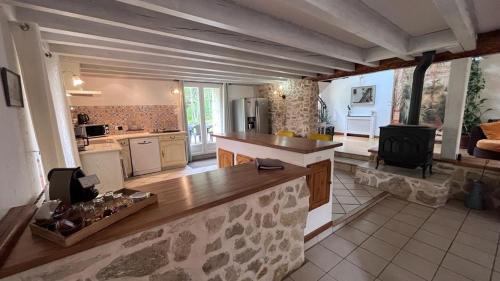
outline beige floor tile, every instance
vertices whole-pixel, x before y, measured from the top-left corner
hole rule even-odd
[[[467,214],[467,213],[453,211],[448,209],[443,208],[440,208],[436,209],[433,215],[444,217],[451,220],[462,221],[464,220]]]
[[[334,195],[332,195],[332,203],[336,203],[339,204],[338,200],[336,199]]]
[[[354,178],[339,178],[342,183],[345,184],[351,184],[355,183]]]
[[[500,281],[500,274],[499,272],[495,272],[495,270],[492,274],[492,276],[491,281]]]
[[[367,188],[371,188],[369,186],[355,183],[348,183],[350,184],[345,184],[345,187],[348,189],[352,190],[356,189],[363,190]]]
[[[378,276],[389,262],[386,260],[362,248],[358,248],[345,258],[355,265],[374,276]]]
[[[359,245],[366,240],[369,236],[363,232],[354,228],[350,226],[345,226],[335,232],[335,234],[357,245]]]
[[[326,272],[330,270],[343,259],[338,255],[319,244],[317,244],[305,252],[306,259],[313,263],[321,269]]]
[[[414,225],[412,226],[419,227],[424,223],[424,221],[426,220],[415,216],[403,213],[398,213],[392,218],[398,220],[407,224]]]
[[[341,183],[340,182],[336,183],[334,182],[332,185],[332,190],[347,190],[345,186]]]
[[[398,211],[381,205],[380,206],[380,202],[369,210],[375,213],[389,217],[391,217],[398,213]]]
[[[384,200],[379,203],[380,207],[381,206],[392,209],[399,212],[402,209],[406,206],[405,204],[401,204],[396,202],[391,201],[387,201],[387,199]]]
[[[358,189],[354,189],[349,191],[355,196],[364,196],[371,197],[370,193],[369,193],[365,190]]]
[[[434,223],[427,222],[422,225],[421,229],[423,229],[430,232],[449,239],[454,239],[458,231],[458,230],[444,226],[443,225]]]
[[[486,229],[495,232],[499,233],[500,231],[500,224],[497,220],[497,219],[494,220],[490,219],[486,219],[479,217],[476,218],[468,216],[470,217],[467,217],[464,223],[464,225],[472,224],[473,226],[474,227],[481,230]]]
[[[451,228],[457,230],[462,226],[463,220],[456,220],[450,219],[444,216],[434,214],[429,217],[426,222],[433,223]]]
[[[453,254],[448,253],[444,259],[442,265],[443,267],[468,278],[475,281],[488,281],[490,276],[490,270],[485,267],[483,267]]]
[[[295,281],[317,281],[326,273],[323,271],[317,266],[310,262],[306,262],[304,265],[290,275],[291,279]]]
[[[443,267],[440,267],[437,272],[435,278],[434,277],[433,281],[470,281],[470,279],[451,271]]]
[[[426,243],[430,245],[446,251],[449,247],[451,244],[452,240],[445,238],[427,231],[423,230],[419,230],[414,236],[413,238],[419,241]]]
[[[418,256],[403,250],[394,258],[392,262],[397,265],[427,280],[432,280],[435,272],[437,271],[438,265],[430,262]]]
[[[453,211],[461,213],[468,213],[469,211],[469,209],[465,206],[464,201],[456,200],[449,200],[443,208]]]
[[[359,202],[361,203],[359,204],[364,204],[369,201],[373,199],[374,198],[370,195],[371,196],[355,196],[358,201]]]
[[[334,196],[353,196],[349,190],[345,189],[334,189],[332,192]]]
[[[386,223],[390,218],[390,217],[378,214],[378,213],[373,212],[370,210],[368,211],[362,215],[361,216],[362,219],[367,220],[378,225],[382,225]]]
[[[494,255],[490,255],[475,248],[455,241],[450,248],[449,252],[461,257],[478,264],[491,269],[492,268],[495,257]]]
[[[409,237],[412,237],[418,229],[417,227],[407,224],[393,219],[389,221],[383,226],[385,227],[392,230]]]
[[[406,213],[414,216],[426,219],[427,218],[434,212],[434,209],[429,207],[427,207],[420,205],[412,203],[411,203],[401,210],[402,213]]]
[[[345,211],[340,204],[338,204],[334,203],[333,206],[333,213],[345,213]]]
[[[380,280],[385,281],[422,281],[426,280],[422,278],[396,265],[391,263],[386,268],[379,277]]]
[[[372,222],[362,219],[357,219],[349,223],[349,225],[365,233],[370,235],[374,233],[380,226]]]
[[[470,223],[466,225],[464,224],[460,229],[460,231],[470,234],[475,235],[483,239],[487,240],[491,242],[496,243],[498,242],[499,234],[496,232],[490,230],[484,229],[478,229],[476,225]]]
[[[383,227],[373,234],[373,236],[382,240],[390,244],[399,248],[403,247],[404,245],[410,238],[401,234],[395,232],[389,229]]]
[[[340,237],[335,234],[331,235],[320,242],[323,246],[341,256],[341,257],[345,257],[351,253],[357,246],[355,244]]]
[[[344,260],[327,273],[336,279],[334,280],[341,281],[363,281],[374,280],[375,277],[364,271],[358,267],[346,260]]]
[[[332,215],[332,219],[333,221],[336,220],[343,218],[346,214],[339,214],[333,213]]]
[[[409,252],[427,260],[435,264],[439,265],[444,257],[446,253],[446,252],[442,250],[419,241],[412,239],[405,245],[404,250],[405,250]]]
[[[500,258],[497,257],[495,260],[494,269],[493,267],[494,271],[500,272]]]
[[[359,204],[355,197],[351,196],[335,196],[339,203],[344,204]]]
[[[327,274],[326,274],[318,281],[338,281],[334,279],[331,275]]]
[[[361,246],[361,247],[387,260],[391,260],[399,251],[400,249],[384,241],[374,237],[369,237]]]
[[[351,212],[360,206],[360,204],[342,204],[342,206],[346,213],[350,213]]]

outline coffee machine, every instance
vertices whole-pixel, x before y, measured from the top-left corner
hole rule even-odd
[[[98,191],[95,187],[95,185],[100,183],[96,175],[86,176],[81,168],[54,168],[48,173],[49,187],[49,200],[60,200],[67,205],[81,202],[87,202],[97,197]]]

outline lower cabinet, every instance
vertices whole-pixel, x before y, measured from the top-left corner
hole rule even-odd
[[[307,178],[307,182],[309,187],[310,193],[310,205],[309,210],[312,210],[321,206],[329,202],[330,198],[331,172],[331,160],[326,160],[318,162],[306,166],[312,170],[311,174]]]
[[[218,160],[218,164],[219,168],[224,168],[234,166],[234,153],[231,152],[223,149],[220,149],[219,147],[218,152],[217,158]]]
[[[123,140],[118,140],[118,141],[122,148],[120,152],[120,156],[123,162],[123,171],[126,177],[131,177],[132,175],[132,167],[131,156],[130,152],[129,139],[121,139]]]
[[[160,138],[160,143],[161,163],[162,169],[165,169],[177,167],[183,167],[187,164],[186,149],[186,139],[169,139],[165,140]]]
[[[237,154],[236,157],[236,165],[244,164],[254,162],[254,158],[245,155],[239,154]]]

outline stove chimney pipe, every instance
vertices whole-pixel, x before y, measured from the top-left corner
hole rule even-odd
[[[427,51],[429,52],[424,52],[417,65],[414,71],[413,77],[412,88],[409,110],[407,121],[407,125],[418,125],[419,123],[420,111],[424,81],[426,71],[433,61],[435,56],[435,51]]]

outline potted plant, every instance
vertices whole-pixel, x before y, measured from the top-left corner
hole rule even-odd
[[[469,135],[472,129],[477,126],[481,123],[481,116],[486,112],[491,110],[491,108],[485,109],[484,108],[485,103],[487,99],[481,97],[481,92],[485,87],[485,82],[480,65],[480,58],[473,58],[472,61],[471,68],[468,85],[466,100],[463,119],[462,129],[462,133],[460,145],[461,148],[467,148],[469,140]]]

